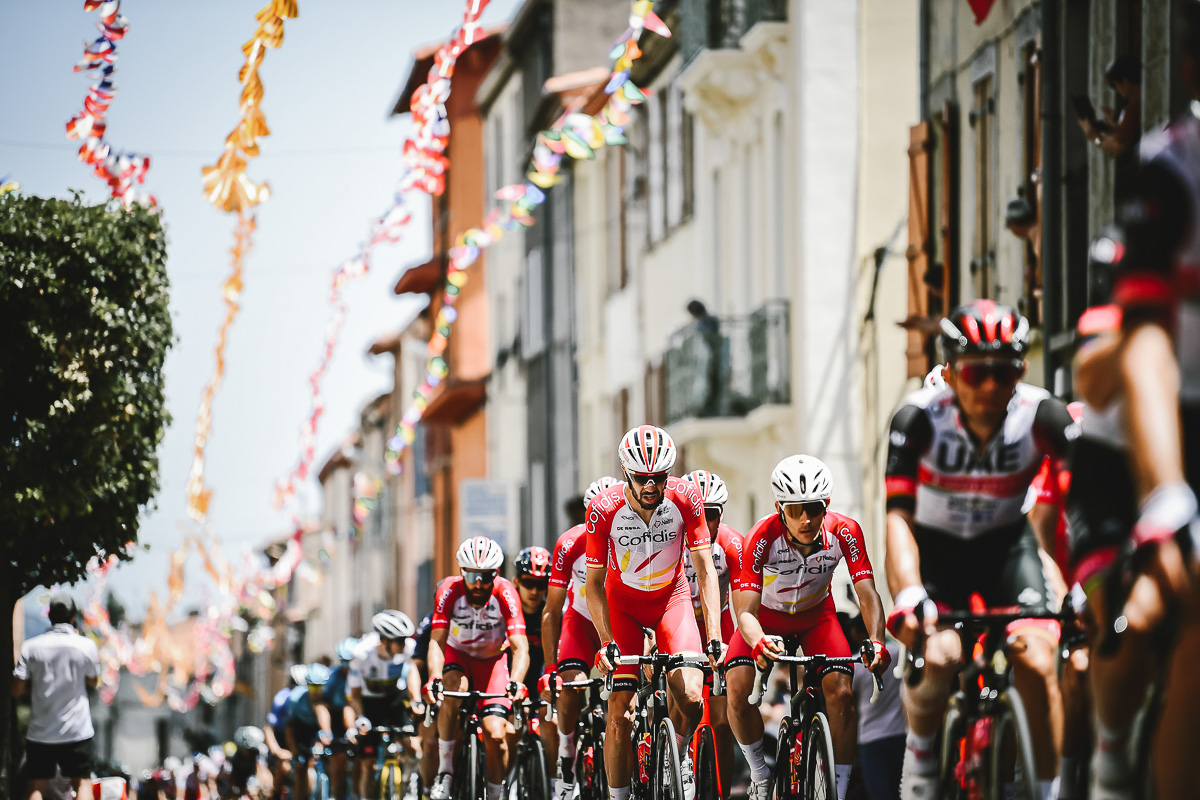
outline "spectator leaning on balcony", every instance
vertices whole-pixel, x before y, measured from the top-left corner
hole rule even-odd
[[[1141,110],[1141,63],[1137,57],[1127,54],[1116,58],[1106,67],[1105,78],[1111,89],[1121,97],[1125,104],[1118,116],[1111,108],[1101,108],[1104,120],[1097,120],[1089,103],[1084,100],[1077,100],[1077,109],[1080,113],[1078,121],[1089,141],[1111,156],[1120,156],[1129,150],[1140,138]]]
[[[718,318],[710,314],[702,301],[693,298],[686,306],[687,311],[696,320],[695,325],[701,341],[695,381],[698,416],[714,416],[719,412],[720,390],[720,358],[722,339]]]
[[[58,768],[64,777],[68,778],[77,797],[90,797],[94,732],[87,690],[96,686],[98,673],[98,650],[94,642],[79,634],[75,627],[77,612],[75,604],[70,595],[55,593],[49,603],[50,631],[23,642],[13,675],[12,694],[15,698],[29,689],[32,702],[26,743],[25,770],[30,800],[41,800]]]

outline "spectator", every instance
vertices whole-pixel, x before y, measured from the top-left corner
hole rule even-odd
[[[705,305],[699,299],[693,299],[686,306],[688,313],[696,320],[695,324],[701,343],[698,359],[695,384],[698,415],[704,417],[718,415],[720,408],[720,358],[722,343],[719,320],[709,313]]]
[[[900,696],[900,682],[889,669],[883,675],[883,688],[876,703],[870,703],[874,688],[874,679],[866,670],[855,669],[852,684],[858,710],[858,758],[863,785],[870,800],[896,800],[899,796],[900,775],[904,757],[906,730]],[[844,613],[838,613],[848,641],[857,643],[870,638],[860,614],[852,617]],[[900,648],[890,636],[886,646],[892,657],[893,664],[898,662]]]
[[[1119,114],[1107,107],[1101,108],[1105,120],[1097,120],[1090,103],[1084,97],[1076,101],[1079,117],[1078,122],[1089,140],[1107,154],[1115,157],[1123,155],[1140,138],[1141,112],[1141,63],[1137,57],[1128,54],[1116,57],[1106,68],[1105,77],[1110,87],[1125,103]]]
[[[93,726],[87,689],[96,687],[98,676],[98,649],[94,642],[79,634],[75,627],[77,611],[73,598],[63,593],[54,593],[49,604],[50,631],[23,642],[13,675],[12,696],[18,697],[28,690],[32,694],[31,711],[26,743],[25,768],[29,800],[41,800],[58,769],[69,780],[76,797],[90,797],[92,792],[90,779],[93,767]]]

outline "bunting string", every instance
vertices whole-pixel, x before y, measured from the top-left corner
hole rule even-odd
[[[151,206],[157,205],[154,196],[135,191],[134,186],[143,184],[150,165],[149,156],[114,149],[106,140],[106,115],[117,91],[114,79],[119,42],[128,31],[128,20],[120,12],[120,0],[84,0],[84,12],[99,10],[98,37],[90,43],[85,42],[83,57],[73,68],[76,73],[86,73],[96,79],[84,100],[83,107],[66,124],[66,137],[71,140],[83,140],[78,152],[79,160],[92,168],[92,174],[108,185],[112,196],[119,199],[127,206],[135,202]]]

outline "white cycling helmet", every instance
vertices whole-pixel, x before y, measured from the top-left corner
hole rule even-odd
[[[476,536],[464,541],[457,550],[456,559],[460,568],[479,571],[499,569],[503,562],[503,553],[498,543],[488,537]]]
[[[610,488],[621,483],[618,479],[610,476],[604,476],[591,484],[584,494],[584,504],[586,508],[597,495]]]
[[[642,425],[628,431],[622,439],[618,448],[618,455],[621,465],[627,472],[640,473],[649,473],[668,472],[675,463],[677,455],[676,447],[670,435],[663,429],[650,425]]]
[[[780,461],[772,472],[771,483],[775,501],[783,505],[816,501],[829,501],[832,490],[832,478],[828,468],[822,461],[812,456],[800,455],[792,455]]]
[[[715,506],[722,507],[728,500],[728,491],[725,483],[717,474],[703,470],[696,470],[685,475],[684,480],[694,483],[701,494],[702,501],[705,506]]]
[[[943,374],[944,364],[938,364],[927,374],[924,380],[924,388],[933,388],[942,389],[946,386]]]
[[[413,636],[415,632],[415,627],[411,619],[401,611],[387,609],[376,614],[372,619],[372,627],[382,640],[398,640]]]

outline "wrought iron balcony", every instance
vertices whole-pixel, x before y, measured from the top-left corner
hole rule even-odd
[[[772,300],[750,315],[697,321],[671,334],[665,359],[667,390],[667,422],[673,423],[683,419],[702,417],[742,417],[762,405],[790,403],[790,367],[789,308],[786,300]]]
[[[685,66],[703,49],[737,48],[741,37],[760,21],[787,21],[787,0],[679,0],[673,3],[661,3],[658,5],[673,5],[679,9],[678,33],[680,53]]]

